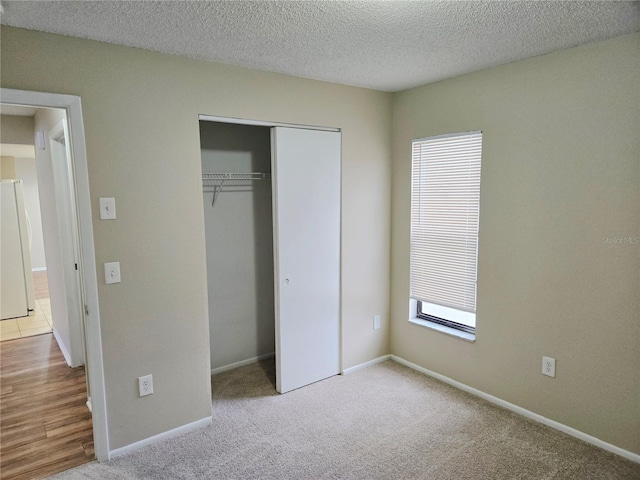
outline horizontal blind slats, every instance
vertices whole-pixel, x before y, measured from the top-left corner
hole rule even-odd
[[[475,313],[479,209],[482,138],[481,131],[473,133],[414,141],[412,147],[411,243],[410,250],[411,271],[410,275],[411,297],[424,301]]]

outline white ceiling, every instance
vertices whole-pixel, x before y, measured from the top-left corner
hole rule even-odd
[[[640,31],[640,1],[538,1],[332,0],[226,0],[188,1],[3,1],[2,24],[96,40],[257,69],[386,91],[398,91],[526,58],[634,32]]]

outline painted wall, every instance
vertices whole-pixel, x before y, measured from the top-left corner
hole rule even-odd
[[[29,116],[0,115],[0,142],[7,144],[13,144],[34,145],[34,118]]]
[[[136,49],[2,26],[2,68],[0,80],[2,87],[79,95],[82,100],[93,211],[96,258],[99,273],[104,262],[120,261],[122,283],[109,286],[98,280],[110,444],[111,450],[210,416],[210,362],[202,188],[198,114],[205,114],[342,128],[342,362],[345,369],[389,352],[390,176],[392,94],[198,61]],[[118,217],[115,221],[99,221],[98,197],[115,197]],[[155,394],[138,399],[136,377],[153,373]],[[372,330],[374,313],[383,315],[383,329]]]
[[[211,370],[275,352],[273,234],[271,191],[271,179],[265,179],[246,185],[226,186],[212,207],[214,192],[210,187],[204,189],[203,204],[205,228],[210,329]],[[263,172],[270,173],[271,165],[270,128],[201,121],[200,125],[202,152],[202,171],[209,173],[231,172],[240,173]]]
[[[15,157],[7,155],[0,156],[0,178],[5,179],[16,179],[15,166]]]
[[[392,352],[419,365],[635,453],[640,453],[640,247],[640,90],[640,35],[632,35],[514,63],[397,94],[394,100],[392,214]],[[411,139],[472,130],[483,130],[476,343],[470,343],[408,323]],[[555,379],[540,375],[543,354],[557,359]]]

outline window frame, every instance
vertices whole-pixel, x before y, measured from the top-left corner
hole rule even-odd
[[[461,323],[450,320],[426,313],[422,311],[422,304],[426,303],[416,299],[416,304],[417,310],[415,313],[416,317],[423,320],[434,323],[450,328],[471,334],[475,334],[475,328]]]
[[[411,198],[410,267],[411,274],[410,279],[410,321],[425,326],[469,340],[474,342],[476,329],[475,325],[477,302],[477,277],[479,233],[480,182],[482,157],[483,131],[479,130],[430,137],[412,140]],[[442,305],[445,309],[473,315],[473,321],[469,321],[473,326],[454,319],[455,314],[447,318],[441,313],[434,314],[435,308],[430,313],[428,306],[439,307],[435,302],[429,302],[415,295],[413,282],[414,268],[412,261],[414,257],[413,243],[415,238],[413,230],[416,228],[414,207],[420,202],[420,191],[415,190],[416,183],[420,188],[423,180],[420,176],[416,182],[416,161],[421,161],[420,157],[416,160],[416,143],[449,139],[453,137],[470,137],[479,135],[479,151],[476,156],[477,172],[477,204],[473,203],[477,211],[475,242],[476,246],[474,275],[475,287],[474,307],[472,312],[455,307]],[[421,171],[423,164],[418,167],[418,175],[422,175]],[[470,197],[465,197],[468,203]],[[418,201],[414,195],[418,195]],[[465,238],[470,238],[468,234]]]

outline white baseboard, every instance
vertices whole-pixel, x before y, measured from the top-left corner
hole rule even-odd
[[[275,351],[264,355],[254,357],[244,360],[223,366],[215,368],[211,370],[211,375],[215,375],[220,373],[238,368],[244,366],[252,364],[264,359],[270,358],[275,356]]]
[[[504,400],[481,391],[445,376],[429,370],[395,355],[390,355],[392,360],[457,388],[533,420],[555,429],[605,450],[623,457],[640,464],[640,455],[621,448],[580,431],[568,426],[547,418]]]
[[[47,271],[47,268],[45,267],[34,267],[33,269],[32,267],[32,272],[38,272]]]
[[[129,445],[112,450],[109,452],[108,461],[116,457],[132,452],[150,444],[175,437],[207,425],[211,423],[212,419],[212,415],[202,419],[162,433],[153,436]]]
[[[376,364],[381,363],[392,358],[392,355],[388,354],[376,358],[367,362],[350,367],[342,370],[340,374],[345,375],[352,373],[356,371]]]
[[[57,331],[55,327],[52,330],[53,334],[60,349],[63,355],[68,366],[72,366],[71,356],[66,347],[60,336],[59,332]]]

